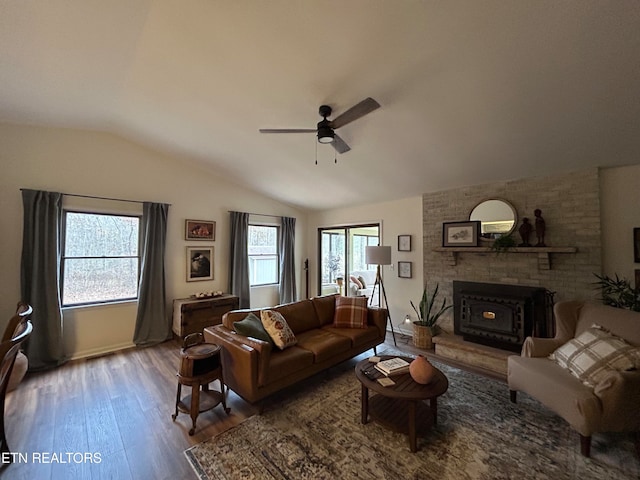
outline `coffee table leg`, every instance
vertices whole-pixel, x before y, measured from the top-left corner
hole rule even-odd
[[[416,402],[412,401],[409,401],[409,413],[408,418],[409,426],[408,424],[409,430],[409,443],[411,452],[415,453],[417,451],[416,428]]]
[[[362,383],[361,394],[361,423],[365,425],[368,421],[368,388]]]
[[[433,397],[435,398],[430,399],[430,409],[432,413],[433,417],[434,425],[438,424],[437,423],[437,397]]]

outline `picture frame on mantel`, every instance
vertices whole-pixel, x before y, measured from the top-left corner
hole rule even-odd
[[[442,247],[477,247],[479,243],[480,221],[466,221],[464,222],[447,222],[443,223],[443,234]]]
[[[410,252],[411,250],[411,235],[398,235],[398,251]]]
[[[214,278],[214,246],[202,247],[194,247],[190,246],[186,248],[186,266],[187,282],[213,280]]]
[[[633,234],[634,256],[634,262],[636,263],[640,263],[640,228],[634,228],[633,230]]]
[[[196,220],[187,219],[185,222],[185,240],[193,240],[214,241],[215,239],[216,221]]]

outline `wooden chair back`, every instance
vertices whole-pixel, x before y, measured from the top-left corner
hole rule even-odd
[[[32,307],[30,305],[20,302],[18,304],[16,314],[11,318],[9,322],[5,328],[1,342],[3,343],[12,338],[16,336],[17,330],[20,325],[26,322],[29,318],[33,311]]]

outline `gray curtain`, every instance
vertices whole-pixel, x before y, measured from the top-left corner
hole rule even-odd
[[[159,343],[171,338],[171,319],[167,313],[166,306],[164,255],[165,257],[167,221],[169,205],[156,203],[144,202],[143,207],[142,252],[138,298],[138,307],[133,342],[140,347]]]
[[[289,217],[282,217],[281,222],[281,233],[279,241],[280,265],[279,293],[280,297],[280,303],[287,303],[296,301],[295,258],[294,260],[295,242],[295,227],[296,219]]]
[[[60,277],[62,198],[62,193],[31,190],[22,190],[24,212],[23,229],[23,242],[21,264],[21,300],[30,304],[33,308],[31,319],[34,327],[32,335],[24,345],[29,362],[29,370],[33,371],[56,367],[65,362],[63,344],[63,329],[59,282]]]
[[[239,308],[250,308],[250,293],[249,274],[248,251],[248,236],[249,214],[242,212],[230,212],[230,233],[229,278],[229,292],[239,297]]]

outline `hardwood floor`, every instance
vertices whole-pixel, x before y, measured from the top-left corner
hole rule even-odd
[[[52,371],[27,375],[17,390],[7,395],[6,416],[6,429],[9,446],[14,454],[14,463],[0,469],[0,479],[23,480],[152,479],[197,479],[183,454],[184,450],[236,425],[258,411],[231,391],[226,404],[232,409],[229,415],[225,414],[221,406],[200,415],[194,436],[187,435],[192,422],[187,414],[180,414],[175,422],[170,418],[175,409],[176,375],[179,363],[179,344],[170,340],[158,346],[142,349],[131,349],[96,358],[70,362]],[[397,336],[398,349],[409,353],[424,353]],[[385,345],[394,346],[390,333]],[[183,388],[183,395],[188,394],[188,388]],[[356,359],[371,355],[367,352]]]

